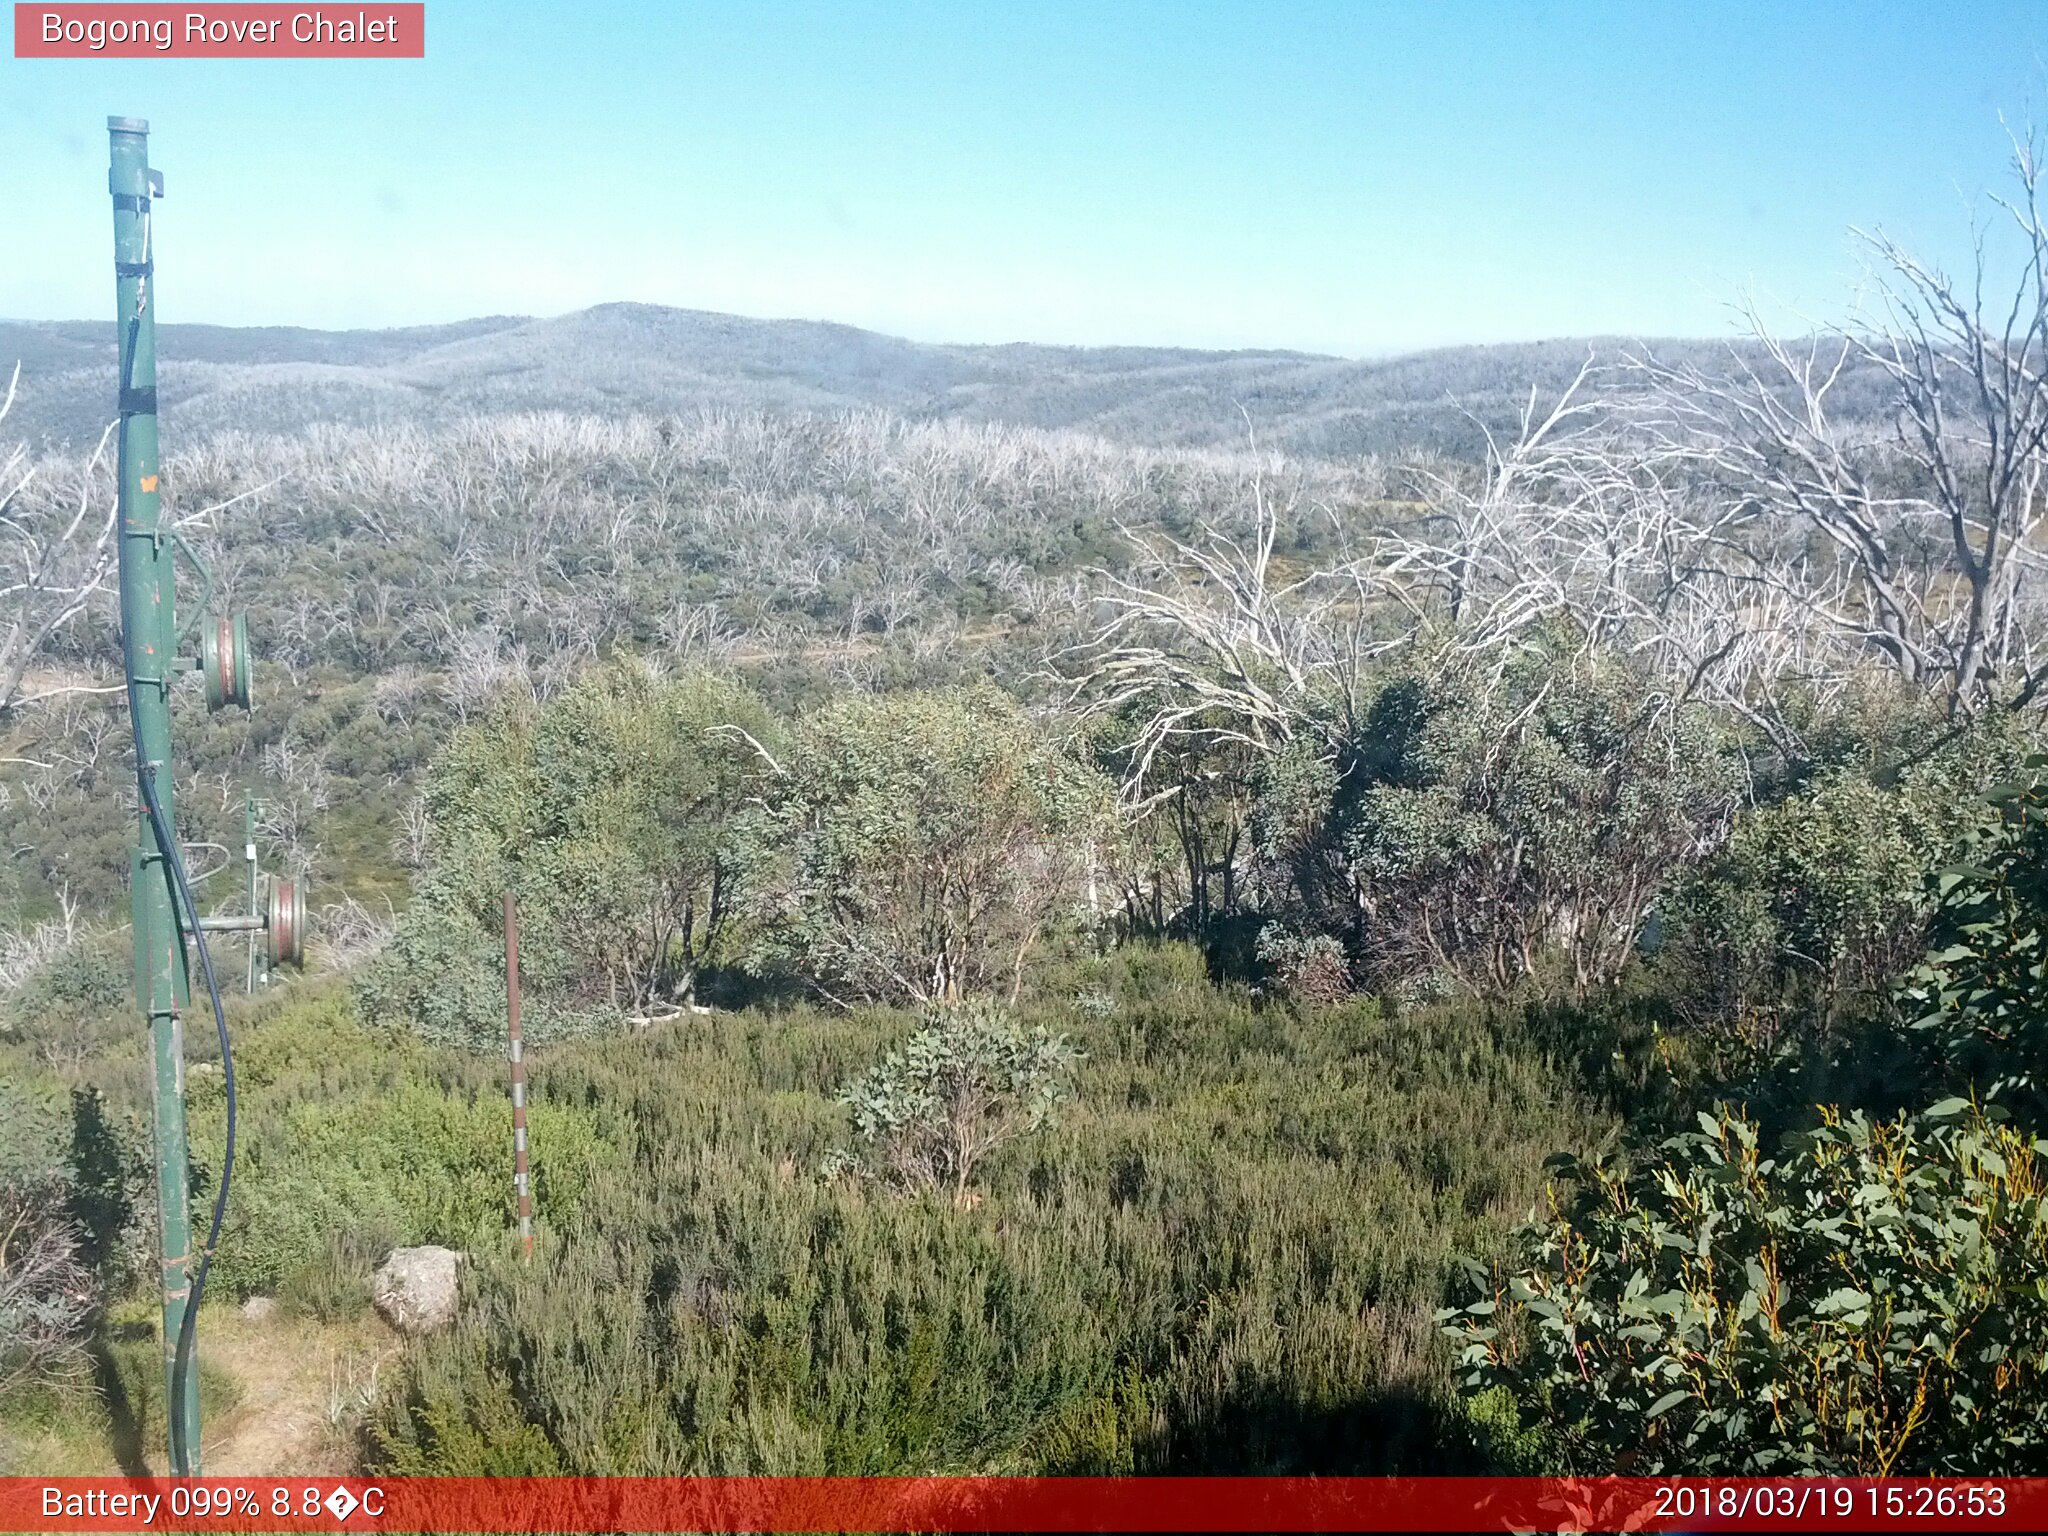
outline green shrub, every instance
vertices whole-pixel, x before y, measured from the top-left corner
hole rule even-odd
[[[366,1251],[427,1242],[467,1248],[508,1224],[512,1214],[510,1101],[502,1092],[458,1093],[425,1083],[405,1083],[387,1095],[328,1103],[301,1102],[252,1126],[238,1153],[235,1195],[213,1275],[223,1294],[273,1293],[286,1276],[323,1261],[333,1234]],[[537,1220],[565,1224],[578,1208],[594,1169],[608,1162],[606,1146],[593,1132],[588,1115],[565,1106],[535,1105],[529,1115]]]
[[[485,1254],[455,1330],[421,1344],[376,1416],[377,1464],[393,1470],[756,1473],[1481,1470],[1496,1463],[1448,1399],[1447,1350],[1429,1320],[1460,1250],[1489,1252],[1531,1197],[1539,1156],[1557,1139],[1574,1145],[1600,1118],[1531,1052],[1473,1010],[1384,1017],[1362,1002],[1334,1011],[1263,1008],[1204,982],[1199,951],[1177,946],[1117,954],[1076,967],[1022,1023],[1066,1029],[1085,1050],[1059,1128],[983,1165],[975,1203],[895,1199],[867,1184],[804,1176],[845,1134],[837,1089],[903,1038],[908,1020],[893,1010],[729,1014],[555,1051],[534,1078],[540,1102],[606,1104],[633,1133],[633,1167],[592,1179],[577,1223],[526,1263]],[[1119,1043],[1128,1010],[1180,1008],[1136,1052]],[[1112,1017],[1090,1019],[1067,1000],[1088,988],[1116,1001]]]
[[[11,990],[4,1008],[15,1020],[46,1023],[53,1013],[77,1019],[115,1008],[127,1001],[132,985],[126,958],[114,933],[92,934],[63,946],[22,985]]]
[[[1774,1156],[1761,1149],[1754,1125],[1733,1111],[1701,1116],[1701,1130],[1672,1138],[1632,1171],[1561,1163],[1576,1192],[1530,1233],[1524,1262],[1492,1296],[1445,1314],[1475,1390],[1509,1389],[1529,1413],[1560,1425],[1574,1470],[1642,1473],[2037,1475],[2048,1466],[2048,1147],[1954,1099],[1925,1115],[1883,1122],[1832,1114]]]
[[[1964,848],[1964,862],[1941,872],[1930,928],[1931,950],[1926,963],[1908,979],[1904,1000],[1912,1034],[1935,1058],[1937,1072],[2011,1111],[2035,1129],[2048,1127],[2048,928],[2048,758],[2034,758],[2025,765],[2025,776],[1996,790],[1988,799],[1995,814],[1974,829]]]
[[[71,1130],[68,1154],[70,1214],[80,1234],[82,1259],[92,1268],[101,1296],[119,1296],[148,1268],[149,1228],[153,1205],[146,1131],[135,1116],[114,1113],[97,1087],[83,1086],[71,1090]]]
[[[1249,997],[1242,986],[1211,986],[1203,952],[1189,943],[1176,941],[1130,943],[1076,965],[1071,972],[1078,989],[1068,1001],[1079,1016],[1095,1026],[1100,1043],[1132,1061],[1177,1053],[1180,1043],[1199,1031],[1204,1021],[1228,1021],[1228,1027],[1242,1027],[1249,1016]]]
[[[1464,1346],[1469,1389],[1511,1388],[1528,1414],[1554,1418],[1583,1470],[1994,1474],[2048,1469],[2048,1155],[2040,1068],[2048,946],[2048,788],[2039,763],[1977,810],[1968,863],[1943,872],[1931,907],[1934,950],[1900,992],[1898,1016],[1876,1019],[1820,1074],[1802,1054],[1785,1054],[1756,1097],[1781,1119],[1801,1088],[1870,1086],[1865,1104],[1948,1096],[1918,1112],[1823,1104],[1772,1153],[1755,1117],[1727,1109],[1614,1167],[1562,1164],[1576,1191],[1523,1233],[1520,1260],[1492,1295],[1445,1316]]]
[[[218,1295],[275,1294],[288,1279],[301,1288],[325,1286],[332,1242],[374,1263],[393,1245],[433,1242],[458,1247],[489,1240],[511,1222],[511,1111],[502,1069],[356,1024],[339,992],[288,1001],[237,1030],[242,1109],[233,1198],[209,1287]],[[545,1103],[529,1108],[536,1216],[545,1225],[568,1225],[595,1177],[623,1159],[591,1109],[566,1103]],[[194,1157],[205,1169],[217,1168],[223,1127],[218,1076],[192,1078]],[[209,1211],[209,1181],[201,1181],[195,1209]]]
[[[1937,871],[1963,858],[1981,826],[1996,817],[1981,796],[2021,770],[2040,726],[2026,719],[1993,714],[1937,736],[1935,724],[1915,715],[1869,729],[1860,751],[1816,770],[1807,780],[1739,817],[1731,835],[1662,906],[1660,966],[1667,990],[1689,1024],[1715,1031],[1730,1031],[1766,1051],[1781,1041],[1858,1027],[1884,1004],[1895,981],[1923,953]]]
[[[1257,939],[1256,955],[1282,995],[1306,1002],[1334,1003],[1348,995],[1352,988],[1351,963],[1341,943],[1330,934],[1294,934],[1277,923],[1264,926]]]
[[[1702,846],[1715,840],[1735,808],[1740,778],[1729,735],[1703,708],[1661,704],[1658,686],[1625,657],[1583,647],[1574,636],[1539,632],[1505,660],[1498,676],[1454,655],[1374,679],[1358,717],[1332,726],[1336,749],[1304,732],[1269,759],[1258,773],[1253,821],[1282,980],[1295,973],[1327,992],[1340,976],[1330,952],[1303,948],[1319,936],[1342,944],[1356,974],[1388,993],[1420,980],[1446,982],[1477,996],[1496,996],[1527,983],[1580,996],[1617,978],[1634,955],[1646,910]]]
[[[1048,1128],[1070,1091],[1070,1072],[1078,1057],[1065,1038],[1042,1026],[1028,1030],[1002,1007],[971,1001],[951,1008],[926,1008],[919,1031],[838,1096],[851,1112],[869,1163],[905,1189],[949,1189],[957,1200],[964,1198],[977,1164],[996,1148],[1022,1134]],[[831,1166],[854,1160],[841,1155]]]
[[[0,1184],[22,1188],[62,1185],[67,1178],[66,1157],[69,1128],[57,1094],[0,1078]]]
[[[372,1271],[396,1244],[396,1234],[379,1233],[372,1227],[358,1226],[345,1231],[329,1233],[320,1253],[284,1273],[278,1287],[278,1301],[292,1312],[325,1322],[339,1321],[361,1313],[369,1306]]]
[[[85,1336],[96,1298],[91,1264],[83,1250],[83,1236],[71,1214],[71,1183],[65,1159],[64,1117],[55,1104],[0,1080],[0,1395],[36,1380],[77,1375],[83,1369]]]

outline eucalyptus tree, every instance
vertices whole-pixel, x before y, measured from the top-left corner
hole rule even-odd
[[[760,772],[756,743],[775,739],[765,708],[745,687],[709,672],[664,679],[627,662],[593,670],[547,702],[508,692],[454,735],[429,777],[408,855],[420,861],[413,894],[384,952],[365,970],[359,988],[366,1015],[467,1042],[496,1038],[502,1028],[503,978],[497,951],[503,893],[515,893],[521,915],[523,968],[532,985],[536,1022],[565,1028],[676,1012],[692,1002],[703,970],[726,955],[747,872],[736,819]]]
[[[759,964],[789,967],[820,995],[838,1003],[893,999],[942,1004],[996,992],[1018,995],[1029,955],[1062,915],[1080,908],[1087,871],[1109,823],[1110,787],[1076,754],[992,686],[929,693],[844,696],[794,726],[786,754],[775,763],[755,835],[761,854]]]

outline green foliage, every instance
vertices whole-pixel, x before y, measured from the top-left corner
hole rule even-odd
[[[84,1059],[120,1033],[110,1027],[110,1016],[129,1002],[132,990],[132,966],[125,932],[112,930],[69,934],[54,920],[20,935],[0,934],[0,964],[11,941],[22,953],[12,966],[14,985],[0,984],[0,1041],[17,1040],[31,1044],[46,1066],[57,1067]]]
[[[1098,1031],[1109,1035],[1121,1056],[1132,1062],[1174,1059],[1189,1039],[1198,1037],[1208,1028],[1229,1039],[1247,1024],[1238,989],[1221,990],[1211,985],[1202,952],[1184,941],[1131,943],[1079,962],[1071,971],[1075,986],[1070,1005]]]
[[[2000,788],[1989,798],[1998,815],[1975,829],[1966,846],[1966,862],[1940,873],[1928,961],[1910,977],[1904,996],[1914,1034],[1930,1044],[1953,1081],[2014,1112],[2032,1127],[2048,1126],[2048,1079],[2041,1064],[2048,1059],[2048,759],[2031,759],[2026,777]]]
[[[489,1049],[503,1036],[502,894],[512,889],[519,901],[522,976],[533,998],[532,1033],[540,1041],[600,1026],[605,1019],[691,1000],[702,967],[716,961],[740,892],[741,869],[730,820],[762,762],[747,739],[774,736],[764,709],[744,687],[707,673],[664,681],[624,665],[595,671],[538,710],[511,702],[456,734],[427,783],[428,861],[390,946],[364,973],[359,990],[365,1016],[378,1023],[408,1023],[432,1038]]]
[[[359,1315],[370,1305],[372,1271],[397,1243],[397,1235],[368,1225],[360,1225],[328,1233],[320,1252],[284,1272],[278,1285],[278,1301],[290,1311],[324,1322],[342,1321]]]
[[[1525,1421],[1513,1393],[1503,1387],[1490,1387],[1462,1397],[1453,1405],[1455,1431],[1467,1439],[1484,1464],[1499,1475],[1540,1476],[1553,1473],[1564,1458],[1558,1432],[1541,1416]]]
[[[242,1107],[233,1199],[208,1289],[224,1296],[287,1291],[315,1311],[364,1262],[376,1263],[391,1246],[432,1242],[462,1248],[487,1240],[511,1224],[511,1112],[501,1064],[475,1063],[367,1029],[351,1018],[341,999],[330,994],[300,1001],[237,1031]],[[551,1227],[569,1222],[596,1176],[619,1165],[620,1155],[589,1108],[550,1103],[529,1110],[537,1220]],[[194,1157],[206,1168],[219,1164],[222,1105],[218,1077],[203,1075],[192,1082]]]
[[[984,1002],[969,1002],[951,1007],[927,1007],[920,1030],[873,1069],[840,1091],[871,1162],[906,1189],[948,1189],[963,1198],[977,1163],[997,1147],[1019,1135],[1049,1128],[1070,1091],[1070,1072],[1078,1057],[1066,1038],[1041,1025],[1028,1030],[1003,1008]]]
[[[337,1104],[298,1102],[253,1131],[238,1157],[235,1202],[214,1273],[225,1295],[274,1290],[287,1275],[325,1259],[330,1234],[349,1233],[368,1249],[429,1242],[464,1248],[508,1223],[510,1209],[510,1107],[503,1093],[458,1094],[420,1083],[403,1083],[387,1097],[350,1099]],[[529,1115],[539,1221],[557,1223],[572,1213],[602,1152],[583,1115],[552,1105]]]
[[[66,1180],[67,1120],[54,1093],[39,1092],[0,1076],[0,1183],[22,1189],[60,1184]]]
[[[97,1088],[77,1087],[66,1096],[55,1090],[0,1079],[0,1353],[33,1335],[55,1342],[73,1342],[103,1299],[120,1294],[140,1269],[138,1203],[146,1185],[137,1127],[110,1113]]]
[[[1967,825],[1971,861],[1940,874],[1931,926],[1935,950],[1901,989],[1903,1033],[1879,1018],[1821,1075],[1801,1053],[1787,1052],[1757,1086],[1758,1100],[1775,1109],[1800,1088],[1858,1086],[1857,1060],[1892,1067],[1868,1096],[1883,1102],[1948,1095],[1916,1113],[1821,1105],[1818,1125],[1791,1133],[1773,1156],[1754,1118],[1726,1108],[1621,1167],[1564,1165],[1577,1193],[1523,1233],[1521,1259],[1495,1294],[1448,1316],[1476,1388],[1512,1388],[1525,1410],[1565,1423],[1582,1466],[1638,1461],[1642,1471],[2035,1472],[2048,1465],[2048,1142],[2040,1142],[2044,940],[2048,933],[2048,798],[2039,765],[1994,795],[1989,818],[1957,807],[1945,819]],[[1854,868],[1834,888],[1854,888]]]
[[[1803,792],[1742,818],[1729,844],[1668,913],[1670,964],[1685,971],[1687,1000],[1699,1021],[1770,1041],[1809,1011],[1824,1019],[1864,1003],[1918,950],[1923,882],[1933,852],[1914,837],[1906,794],[1887,791],[1858,773],[1829,771]]]
[[[144,1129],[130,1116],[116,1116],[95,1086],[73,1088],[69,1154],[70,1214],[80,1233],[81,1259],[92,1269],[102,1294],[120,1295],[146,1267],[144,1214],[151,1201]]]
[[[1754,1125],[1730,1110],[1708,1116],[1630,1171],[1560,1162],[1576,1193],[1530,1233],[1523,1267],[1493,1296],[1445,1314],[1475,1389],[1505,1389],[1567,1430],[1567,1452],[1578,1469],[1643,1473],[2039,1474],[2048,1459],[2048,1145],[1951,1100],[1924,1115],[1883,1122],[1831,1113],[1773,1157],[1763,1152]]]
[[[444,881],[423,880],[387,943],[357,973],[353,981],[356,1005],[364,1019],[382,1028],[407,1028],[428,1040],[484,1053],[494,1050],[506,1036],[508,1008],[502,942],[487,935],[479,915],[456,904]],[[532,1008],[522,1014],[522,1032],[539,1042],[584,1032],[596,1025],[588,1017],[550,1006],[546,996],[536,996]]]
[[[832,1000],[947,1001],[1000,988],[1017,995],[1028,954],[1060,912],[1078,904],[1080,883],[1108,823],[1107,782],[1048,739],[1012,700],[987,686],[925,694],[846,697],[801,720],[755,833],[765,867],[757,965],[787,967]]]
[[[1981,795],[2020,769],[2037,728],[2025,721],[1992,715],[1924,743],[1934,725],[1910,712],[1902,719],[1856,720],[1857,728],[1874,734],[1805,782],[1739,818],[1730,839],[1694,872],[1664,911],[1662,965],[1674,998],[1694,1026],[1734,1033],[1766,1049],[1789,1032],[1845,1026],[1870,1013],[1923,951],[1937,870],[1966,859],[1977,829],[1989,819]]]
[[[95,1298],[90,1265],[81,1253],[80,1234],[69,1210],[69,1180],[64,1158],[63,1116],[55,1107],[0,1080],[0,1389],[11,1391],[24,1381],[75,1374],[82,1368],[84,1334]]]
[[[109,936],[65,945],[23,985],[11,991],[6,1010],[18,1017],[33,1016],[45,1023],[53,1013],[74,1018],[117,1007],[127,999],[131,984],[124,958]]]
[[[1340,941],[1328,934],[1296,934],[1273,922],[1261,929],[1256,945],[1256,957],[1284,995],[1300,1000],[1325,1003],[1339,1001],[1351,991],[1351,964]]]
[[[1614,979],[1631,959],[1647,906],[1733,810],[1737,779],[1729,747],[1704,712],[1670,703],[1626,660],[1598,652],[1572,652],[1560,641],[1556,654],[1540,648],[1512,655],[1496,679],[1455,661],[1381,680],[1337,756],[1300,737],[1264,770],[1254,821],[1279,920],[1295,935],[1338,938],[1371,978],[1389,991],[1434,975],[1481,995],[1552,977],[1554,957],[1576,994]]]
[[[1242,991],[1211,986],[1197,950],[1169,946],[1123,950],[1081,966],[1046,995],[1102,997],[1109,1009],[1026,1008],[1024,1023],[1068,1032],[1086,1052],[1059,1128],[983,1165],[974,1202],[899,1199],[866,1183],[805,1176],[845,1133],[835,1091],[904,1033],[900,1012],[733,1014],[555,1050],[534,1079],[540,1102],[605,1103],[635,1135],[634,1167],[593,1181],[574,1227],[542,1245],[533,1264],[483,1255],[454,1332],[422,1342],[377,1418],[377,1464],[390,1470],[757,1473],[1480,1470],[1491,1452],[1444,1395],[1445,1362],[1429,1318],[1459,1250],[1490,1251],[1508,1213],[1526,1204],[1542,1148],[1577,1142],[1591,1112],[1529,1053],[1470,1011],[1383,1018],[1362,1003],[1323,1013],[1252,1007]]]

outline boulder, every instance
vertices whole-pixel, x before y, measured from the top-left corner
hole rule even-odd
[[[452,1324],[457,1306],[459,1266],[463,1256],[456,1251],[438,1245],[395,1249],[371,1277],[371,1297],[376,1310],[392,1327],[409,1334],[426,1333]]]

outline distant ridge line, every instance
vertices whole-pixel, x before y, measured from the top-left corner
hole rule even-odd
[[[1592,350],[1614,357],[1632,342],[1610,337],[1456,346],[1369,360],[1287,350],[1061,345],[1031,342],[921,343],[828,320],[764,319],[622,301],[549,317],[495,315],[433,325],[335,332],[305,327],[166,324],[160,327],[161,397],[170,440],[234,430],[276,433],[319,423],[432,422],[459,415],[545,409],[606,414],[675,412],[708,406],[793,411],[881,409],[917,419],[960,419],[1089,432],[1117,441],[1163,447],[1242,445],[1249,414],[1263,445],[1313,457],[1434,451],[1466,457],[1480,450],[1484,424],[1497,430],[1515,421],[1530,389],[1562,390]],[[73,443],[96,437],[105,417],[115,334],[110,321],[0,321],[0,366],[24,365],[16,424],[32,436]],[[1725,342],[1651,341],[1662,352],[1726,358]]]

